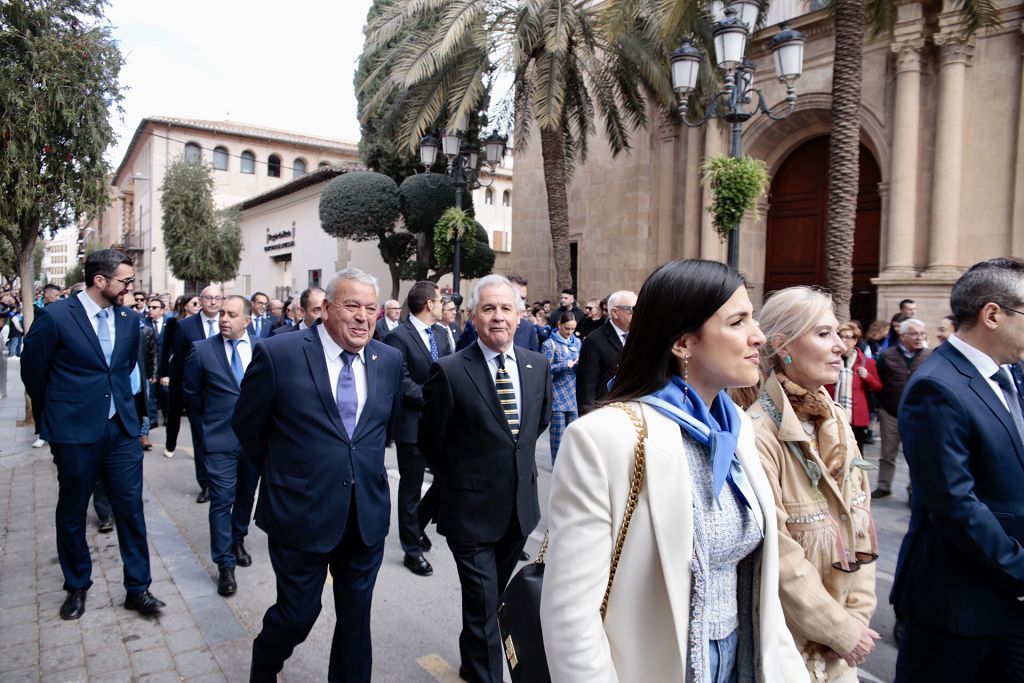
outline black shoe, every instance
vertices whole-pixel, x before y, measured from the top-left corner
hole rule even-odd
[[[87,590],[85,589],[69,590],[67,596],[60,609],[60,615],[63,620],[74,620],[80,618],[83,614],[85,610],[85,606]]]
[[[114,524],[112,518],[100,519],[97,526],[98,531],[105,534],[112,532],[114,528]]]
[[[520,558],[520,561],[526,562],[530,560],[531,556],[526,552],[522,550]]]
[[[204,503],[208,503],[210,499],[208,489],[206,488],[202,488],[196,499],[196,503],[200,504]]]
[[[165,603],[156,598],[147,590],[141,593],[128,594],[125,601],[124,606],[127,609],[136,611],[142,614],[154,614],[166,606]]]
[[[233,595],[237,589],[237,584],[234,575],[234,568],[230,567],[220,567],[219,574],[217,591],[219,595],[227,597]]]
[[[872,500],[884,499],[892,495],[890,491],[877,488],[871,493]]]
[[[430,551],[432,548],[432,543],[425,533],[420,536],[420,545],[423,551]]]
[[[237,566],[248,567],[252,565],[252,557],[246,550],[243,543],[233,544],[231,551],[235,557]]]
[[[421,556],[415,557],[406,554],[404,557],[404,564],[411,572],[420,576],[429,576],[433,574],[433,568],[427,560]]]

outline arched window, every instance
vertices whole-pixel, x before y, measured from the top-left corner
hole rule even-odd
[[[214,147],[213,154],[213,165],[215,170],[220,170],[224,171],[228,170],[229,156],[228,150],[222,146]]]
[[[493,191],[491,188],[487,188],[485,192],[485,205],[493,205],[494,199]]]
[[[327,168],[331,165],[329,161],[320,161],[318,165],[318,169],[322,169]]]
[[[504,190],[502,197],[502,205],[509,208],[511,199],[511,194],[509,190]]]
[[[279,156],[275,154],[271,154],[268,158],[267,165],[267,175],[270,177],[280,177],[281,173],[281,160]]]
[[[241,173],[248,174],[253,174],[255,171],[255,155],[250,150],[246,150],[241,153],[240,168]]]
[[[201,148],[197,143],[189,142],[185,144],[184,155],[185,160],[190,163],[195,163],[201,161]]]
[[[300,158],[296,158],[293,162],[293,178],[300,178],[306,174],[306,161]]]

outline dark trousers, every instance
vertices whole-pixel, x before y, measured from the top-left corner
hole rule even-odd
[[[158,383],[148,383],[147,392],[147,398],[148,400],[147,409],[151,429],[159,422],[159,413],[162,412],[166,422],[167,416],[166,398],[167,388]]]
[[[102,479],[98,478],[94,486],[93,493],[93,507],[99,521],[112,519],[112,507],[106,492]]]
[[[526,542],[513,512],[513,520],[505,535],[495,543],[460,542],[451,538],[447,540],[457,566],[462,592],[462,629],[459,640],[462,672],[470,683],[502,683],[504,657],[496,615],[500,597],[511,578]]]
[[[951,633],[912,619],[906,619],[904,623],[904,633],[900,643],[895,679],[896,683],[916,683],[920,681],[954,681],[966,683],[996,681],[1003,683],[1024,683],[1024,631],[1018,630],[998,636],[974,637]]]
[[[210,499],[208,515],[209,519],[211,553],[214,563],[221,568],[234,568],[236,564],[236,557],[231,551],[233,531],[233,509],[235,505],[237,487],[239,479],[240,450],[230,452],[209,453],[206,460]]]
[[[57,471],[59,488],[56,510],[56,530],[58,557],[65,579],[64,590],[87,589],[91,584],[91,561],[86,536],[86,521],[88,504],[98,480],[102,481],[113,512],[124,570],[124,586],[130,595],[148,590],[151,582],[149,558],[142,498],[143,455],[138,438],[128,436],[117,417],[107,421],[105,434],[94,444],[68,444],[50,443]]]
[[[231,514],[231,544],[242,544],[248,533],[251,520],[255,496],[259,481],[260,475],[252,461],[244,455],[240,455],[238,462],[236,491]]]
[[[399,540],[402,548],[406,554],[416,557],[423,555],[420,540],[425,525],[421,523],[419,508],[426,464],[425,460],[416,444],[398,442],[397,447],[397,457],[400,476],[397,495]]]
[[[180,429],[182,412],[184,404],[183,391],[180,380],[176,382],[172,377],[170,386],[167,389],[167,411],[165,415],[166,437],[166,449],[173,452],[176,448],[177,440]]]
[[[201,416],[188,414],[193,446],[195,472],[196,480],[201,489],[209,489],[209,478],[206,463],[206,451],[204,443],[201,422]]]
[[[328,681],[368,683],[371,679],[372,661],[370,622],[372,592],[383,557],[384,541],[367,546],[360,536],[353,498],[344,535],[336,547],[327,554],[306,552],[286,547],[269,538],[269,553],[277,584],[277,600],[264,615],[262,632],[254,639],[251,680],[273,680],[297,645],[305,640],[315,623],[321,609],[321,596],[328,568],[332,573],[335,608],[337,618],[329,661]]]

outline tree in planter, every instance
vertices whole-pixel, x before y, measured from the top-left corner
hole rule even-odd
[[[213,197],[213,180],[210,166],[197,161],[189,161],[179,155],[168,166],[160,188],[164,245],[170,270],[177,279],[201,283],[222,282],[233,279],[238,273],[242,243],[240,229],[240,213],[235,209],[216,210]]]
[[[115,136],[109,118],[111,106],[120,111],[121,92],[117,77],[123,60],[104,17],[102,0],[43,0],[36,2],[0,2],[0,197],[0,235],[17,259],[23,301],[32,302],[34,276],[31,256],[40,237],[75,223],[82,214],[99,209],[108,202],[106,179],[110,169],[103,155]],[[33,308],[25,306],[25,327],[31,326]]]
[[[470,213],[461,209],[452,207],[446,210],[435,226],[433,236],[434,255],[437,266],[434,278],[435,282],[440,272],[451,272],[455,237],[461,241],[461,266],[462,276],[468,278],[480,278],[492,272],[495,260],[495,254],[489,246],[489,239],[485,228],[479,223],[475,221]]]

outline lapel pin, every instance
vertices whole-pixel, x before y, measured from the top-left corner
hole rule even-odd
[[[377,361],[377,355],[373,354],[375,355],[371,355],[371,360],[375,361],[376,359]]]
[[[126,312],[122,311],[120,313],[121,317],[126,317]]]
[[[533,366],[529,364],[528,365],[527,363],[526,368],[531,369],[532,369]]]

